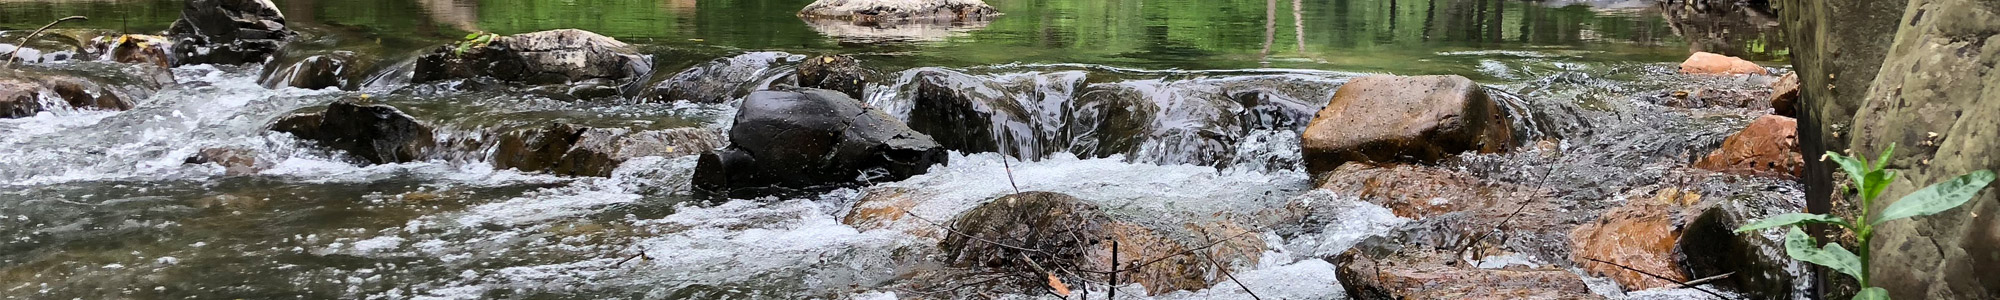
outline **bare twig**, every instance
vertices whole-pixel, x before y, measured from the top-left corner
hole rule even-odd
[[[1224,275],[1241,288],[1255,300],[1262,300],[1254,292],[1235,277],[1234,277],[1232,273],[1228,271],[1228,266],[1221,264],[1211,256],[1205,255],[1197,255],[1207,260],[1219,270]]]
[[[641,247],[639,252],[634,255],[629,256],[617,262],[612,266],[619,266],[631,260],[636,259],[642,259],[648,261],[654,259],[648,255],[647,250]]]
[[[1003,153],[1000,158],[1003,163],[1003,168],[1006,172],[1007,177],[1011,186],[1016,194],[1022,193],[1017,184],[1013,175],[1011,171],[1011,166],[1007,159],[1010,157]]]
[[[1026,248],[1019,246],[1010,245],[993,241],[956,231],[948,226],[945,226],[939,223],[917,215],[911,212],[905,211],[905,214],[931,224],[939,228],[943,229],[952,234],[966,237],[975,240],[1002,247],[1018,250],[1042,253],[1046,253],[1046,250]]]
[[[1208,249],[1227,241],[1236,239],[1255,232],[1248,231],[1199,247],[1192,248],[1179,252],[1163,255],[1159,257],[1148,260],[1144,260],[1144,263],[1137,264],[1127,268],[1127,270],[1141,268],[1176,257],[1186,255],[1193,255],[1199,251]],[[1104,274],[1113,272],[1086,270],[1077,270],[1081,272]],[[1117,244],[1114,238],[1113,243],[1115,257]]]
[[[1464,258],[1464,254],[1466,250],[1474,247],[1495,232],[1510,222],[1531,203],[1533,199],[1523,200],[1520,206],[1501,221],[1492,226],[1492,228],[1483,232],[1467,243],[1460,245],[1453,257],[1453,262]],[[1557,164],[1555,167],[1551,167],[1539,180],[1532,192],[1539,195],[1542,189],[1546,187],[1547,182],[1561,165]]]
[[[1593,258],[1588,257],[1584,257],[1584,259],[1617,267],[1654,278],[1680,284],[1680,287],[1687,288],[1691,288],[1706,293],[1721,299],[1730,299],[1718,293],[1699,287],[1692,281],[1685,282],[1623,265]],[[1701,279],[1702,282],[1718,280],[1722,277],[1728,276],[1734,273],[1730,273],[1712,277]]]
[[[87,20],[87,17],[81,16],[68,16],[54,21],[32,32],[23,38],[21,42],[12,50],[7,53],[4,57],[4,62],[0,62],[0,67],[11,67],[12,62],[16,59],[20,50],[26,47],[28,42],[35,36],[56,25],[63,22],[73,20]]]
[[[1117,280],[1119,261],[1118,257],[1119,249],[1119,242],[1114,238],[1111,242],[1112,247],[1111,260],[1109,279],[1110,283],[1108,286],[1108,300],[1116,299],[1116,293],[1118,286],[1118,278]]]

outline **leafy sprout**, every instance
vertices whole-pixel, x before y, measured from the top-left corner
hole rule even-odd
[[[484,47],[491,43],[493,39],[498,38],[497,34],[480,31],[468,34],[463,40],[457,43],[453,52],[454,56],[462,56],[472,49],[477,48]]]
[[[1738,233],[1785,226],[1817,224],[1834,225],[1856,233],[1858,239],[1857,252],[1850,252],[1837,243],[1829,243],[1822,246],[1808,234],[1794,226],[1786,235],[1784,243],[1787,255],[1798,260],[1824,266],[1856,278],[1864,288],[1853,299],[1888,299],[1887,290],[1869,286],[1869,242],[1873,237],[1875,226],[1893,220],[1937,214],[1961,206],[1969,201],[1996,178],[1992,170],[1979,170],[1928,186],[1904,196],[1884,209],[1872,219],[1867,210],[1894,179],[1895,172],[1883,169],[1895,148],[1892,143],[1873,163],[1865,157],[1851,157],[1828,151],[1827,156],[1836,162],[1854,183],[1855,192],[1860,195],[1862,212],[1851,222],[1843,218],[1823,214],[1791,213],[1774,216],[1740,227]]]

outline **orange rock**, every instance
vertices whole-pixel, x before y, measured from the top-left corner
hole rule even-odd
[[[1794,118],[1776,115],[1766,115],[1752,122],[1748,127],[1725,140],[1722,147],[1694,164],[1697,168],[1729,173],[1787,178],[1799,178],[1803,171],[1803,156],[1800,152],[1797,136],[1797,122]]]
[[[1511,124],[1481,86],[1462,76],[1400,76],[1377,75],[1352,79],[1340,87],[1326,107],[1319,111],[1302,134],[1302,153],[1309,171],[1314,174],[1326,173],[1350,161],[1388,162],[1393,161],[1428,163],[1467,151],[1501,152],[1513,147]]]
[[[866,196],[859,200],[842,220],[844,224],[852,226],[862,231],[885,229],[902,229],[905,233],[915,236],[936,239],[941,237],[935,227],[910,217],[907,212],[918,204],[918,198],[915,190],[903,188],[881,188],[869,190]]]
[[[1800,99],[1801,95],[1799,88],[1801,84],[1796,72],[1785,75],[1781,78],[1772,84],[1771,105],[1774,110],[1774,114],[1789,117],[1798,118],[1795,103]]]
[[[1680,65],[1680,72],[1684,74],[1715,75],[1767,75],[1768,71],[1761,66],[1749,61],[1734,57],[1705,52],[1696,52]]]
[[[1587,272],[1593,275],[1609,277],[1629,290],[1636,290],[1678,286],[1673,282],[1665,281],[1609,264],[1591,260],[1600,260],[1683,281],[1688,279],[1675,262],[1675,247],[1681,237],[1681,233],[1675,224],[1674,215],[1679,210],[1675,206],[1646,200],[1634,200],[1626,205],[1608,211],[1596,221],[1579,226],[1570,234],[1573,260]]]

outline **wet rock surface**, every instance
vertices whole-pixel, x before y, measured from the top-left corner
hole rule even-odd
[[[1774,111],[1773,114],[1787,117],[1798,118],[1799,101],[1801,97],[1800,82],[1797,72],[1789,73],[1772,83],[1772,90],[1769,102]]]
[[[972,267],[1023,274],[1020,278],[1068,277],[1070,282],[1082,282],[1086,279],[1067,274],[1108,273],[1111,269],[1115,250],[1120,272],[1118,282],[1137,283],[1154,295],[1176,291],[1204,289],[1221,279],[1209,276],[1217,266],[1201,256],[1209,256],[1219,261],[1246,261],[1254,266],[1259,248],[1211,247],[1207,245],[1186,245],[1137,224],[1115,220],[1099,211],[1097,206],[1068,195],[1048,192],[1026,192],[995,198],[956,217],[949,225],[955,233],[943,238],[939,245],[947,264],[962,267]],[[1046,281],[1015,281],[1025,289],[1046,285]],[[1213,239],[1219,242],[1241,239],[1242,235]],[[1217,235],[1225,235],[1228,231],[1218,230]]]
[[[1463,253],[1436,243],[1400,243],[1391,238],[1377,237],[1362,241],[1351,249],[1331,259],[1337,267],[1337,273],[1348,297],[1355,299],[1604,299],[1599,295],[1592,293],[1583,280],[1567,270],[1551,265],[1536,265],[1524,266],[1511,264],[1495,267],[1472,266],[1455,256]]]
[[[103,55],[102,59],[122,63],[142,64],[154,66],[165,69],[172,67],[172,56],[168,54],[168,49],[172,48],[173,41],[169,37],[137,34],[125,34],[112,36],[102,36],[91,40],[91,47],[94,51]]]
[[[350,99],[331,103],[321,112],[295,114],[280,118],[269,128],[273,131],[288,133],[299,139],[313,141],[322,146],[343,151],[366,162],[377,164],[409,162],[421,159],[428,149],[436,145],[431,127],[390,106],[365,104]]]
[[[702,63],[684,70],[651,87],[642,98],[658,102],[686,101],[697,103],[722,103],[743,97],[756,90],[766,89],[782,75],[783,66],[796,62],[803,57],[783,52],[752,52]]]
[[[1657,191],[1658,198],[1630,200],[1626,205],[1607,211],[1595,221],[1578,227],[1570,235],[1574,259],[1588,274],[1609,277],[1628,290],[1638,290],[1667,287],[1677,287],[1679,283],[1690,280],[1677,263],[1675,248],[1681,237],[1679,222],[1676,218],[1685,202],[1677,189]],[[1641,270],[1645,273],[1627,270],[1619,266]],[[1668,277],[1666,281],[1646,274]],[[1658,203],[1663,200],[1672,203]]]
[[[44,109],[39,101],[40,95],[40,86],[24,80],[0,78],[0,118],[17,118],[33,116]]]
[[[176,21],[168,30],[169,36],[173,38],[173,65],[262,63],[280,50],[287,41],[298,35],[287,24],[284,16],[274,4],[267,0],[188,0],[182,10],[182,18]]]
[[[861,66],[860,62],[852,56],[844,55],[826,55],[807,59],[797,67],[796,78],[799,87],[816,88],[837,91],[856,99],[867,99],[863,93],[870,72]]]
[[[355,53],[347,51],[332,51],[321,53],[287,53],[281,55],[265,65],[258,82],[268,88],[291,87],[307,89],[319,89],[332,88],[346,90],[357,90],[369,74],[371,61],[362,61]]]
[[[85,40],[54,30],[42,33],[24,41],[33,30],[17,30],[0,33],[0,56],[0,61],[12,61],[16,63],[38,64],[77,60],[89,60],[95,57],[97,52],[86,46]]]
[[[1308,170],[1316,174],[1331,171],[1342,164],[1356,161],[1433,163],[1443,158],[1469,151],[1489,153],[1506,151],[1513,147],[1512,129],[1508,119],[1482,87],[1463,77],[1455,76],[1369,76],[1349,80],[1333,97],[1308,126],[1302,138],[1304,157]]]
[[[1704,169],[1749,175],[1770,176],[1795,179],[1800,177],[1803,171],[1804,157],[1799,151],[1796,119],[1774,115],[1767,115],[1757,119],[1741,131],[1725,140],[1721,148],[1696,162],[1693,166]]]
[[[491,78],[512,83],[553,88],[576,98],[606,97],[597,89],[578,89],[572,86],[579,83],[605,87],[617,94],[632,95],[637,93],[640,85],[651,77],[653,67],[650,57],[639,53],[633,46],[609,37],[577,29],[561,29],[497,37],[483,47],[474,47],[460,54],[452,45],[440,46],[417,58],[412,83],[419,83],[456,79]]]
[[[874,181],[893,181],[924,173],[933,165],[947,163],[946,151],[928,136],[913,130],[878,110],[863,107],[860,102],[833,91],[801,88],[783,88],[774,90],[754,92],[746,98],[729,132],[730,147],[702,154],[693,179],[697,198],[731,198],[746,199],[766,196],[799,195]]]
[[[237,147],[218,147],[203,149],[184,161],[188,164],[207,164],[212,163],[225,168],[225,174],[232,176],[250,175],[269,168],[271,163],[258,160],[255,150]]]
[[[496,168],[506,169],[510,168],[533,172],[548,172],[554,174],[608,177],[622,163],[635,157],[654,156],[670,158],[698,154],[720,147],[722,142],[721,132],[704,128],[683,128],[659,130],[633,130],[618,128],[599,128],[563,123],[557,123],[542,127],[511,131],[501,136],[491,159]]]

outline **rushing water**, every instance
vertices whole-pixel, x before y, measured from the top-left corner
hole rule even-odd
[[[1104,89],[1163,103],[1196,103],[1239,91],[1255,91],[1315,109],[1346,79],[1368,73],[1465,75],[1492,87],[1531,138],[1557,141],[1566,160],[1531,154],[1474,156],[1458,166],[1503,182],[1549,181],[1575,210],[1600,211],[1623,189],[1646,184],[1714,145],[1756,114],[1739,110],[1674,111],[1640,100],[1683,85],[1670,66],[1694,49],[1771,59],[1784,51],[1773,33],[1710,23],[1690,24],[1648,1],[1350,0],[1332,1],[1114,1],[989,0],[1006,15],[983,27],[885,34],[816,27],[792,16],[809,1],[275,0],[308,35],[307,47],[348,50],[378,61],[361,91],[271,89],[259,84],[260,67],[188,66],[172,70],[177,83],[123,111],[59,110],[0,124],[0,298],[430,298],[896,298],[893,290],[930,265],[936,242],[891,230],[859,230],[840,221],[864,190],[841,190],[810,199],[765,199],[704,203],[687,198],[694,157],[633,159],[606,177],[573,177],[495,169],[489,159],[495,132],[558,121],[621,128],[726,127],[735,109],[729,104],[642,103],[626,100],[563,102],[513,90],[466,92],[442,84],[406,85],[408,55],[478,30],[510,34],[573,26],[643,45],[665,80],[683,68],[710,66],[751,68],[730,81],[734,89],[755,89],[790,71],[796,53],[853,53],[887,76],[870,84],[867,102],[907,118],[909,75],[928,70],[945,70],[1007,97],[1067,102]],[[1312,188],[1299,163],[1296,127],[1246,127],[1223,145],[1184,142],[1208,128],[1168,126],[1158,137],[1130,152],[1104,153],[1053,146],[1029,161],[1004,161],[995,153],[958,154],[926,175],[869,188],[913,188],[936,192],[912,212],[942,219],[1018,188],[1069,193],[1141,223],[1185,221],[1304,205],[1333,213],[1305,230],[1259,230],[1269,247],[1260,263],[1234,275],[1262,298],[1335,299],[1342,294],[1326,257],[1405,222],[1383,208]],[[444,148],[418,162],[368,166],[265,129],[277,117],[364,92],[439,127],[440,142],[471,145]],[[179,17],[179,1],[0,1],[0,30],[31,29],[62,15],[87,15],[92,20],[63,26],[155,33]],[[185,164],[186,158],[214,146],[249,149],[264,168],[254,175],[232,176],[214,164]],[[1796,183],[1753,180],[1706,182],[1723,193],[1796,198]],[[1245,298],[1240,287],[1226,283],[1207,290],[1158,295],[1167,299]],[[65,62],[27,68],[107,73],[119,70],[100,62]],[[1554,181],[1532,177],[1551,168],[1568,170]],[[1636,292],[1633,296],[1690,295],[1688,290]],[[769,65],[739,65],[731,57],[777,62]]]

